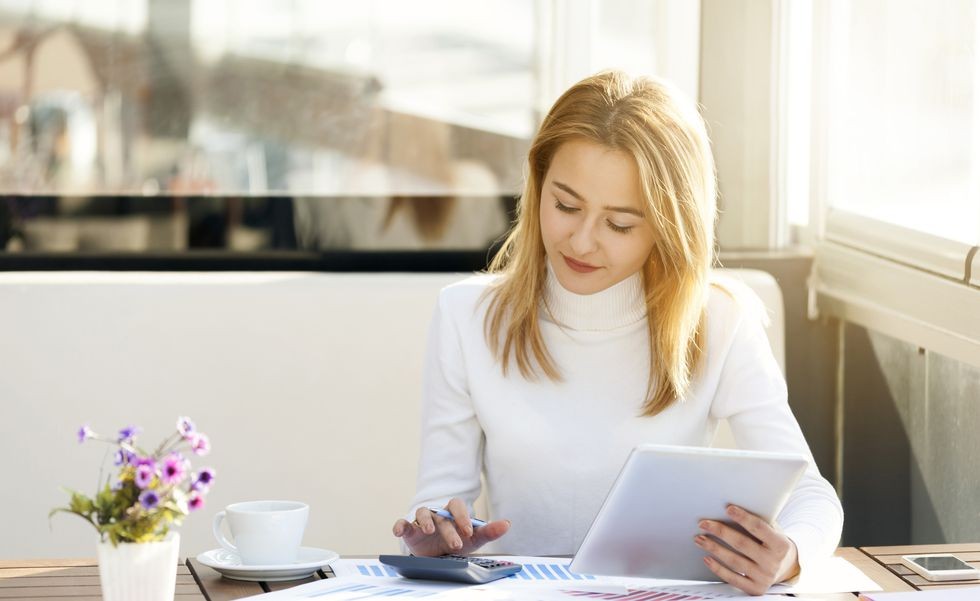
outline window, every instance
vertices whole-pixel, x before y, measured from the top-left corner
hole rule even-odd
[[[980,59],[977,52],[980,34],[977,3],[973,0],[950,0],[938,3],[925,0],[863,0],[859,2],[830,1],[827,16],[827,94],[826,199],[831,207],[972,245],[980,243]]]
[[[820,223],[812,225],[819,232],[813,288],[818,310],[974,365],[980,356],[980,292],[972,269],[980,238],[980,32],[978,3],[974,0],[935,3],[922,0],[844,2],[839,0],[816,0],[812,14],[814,31],[812,202],[817,203]]]
[[[524,154],[542,112],[566,86],[598,68],[619,67],[670,77],[696,95],[698,38],[698,5],[685,0],[419,1],[267,0],[0,0],[0,39],[10,42],[0,61],[0,191],[10,196],[0,204],[0,246],[10,251],[164,251],[211,248],[249,251],[275,249],[484,249],[507,228],[507,210],[520,190]]]

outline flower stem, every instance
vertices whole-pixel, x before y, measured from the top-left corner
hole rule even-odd
[[[165,439],[154,453],[154,457],[158,459],[162,457],[164,453],[174,449],[179,442],[183,439],[179,432],[178,432]]]
[[[99,474],[96,489],[97,493],[100,489],[101,483],[103,479],[105,464],[109,454],[109,449],[107,448],[100,466]]]

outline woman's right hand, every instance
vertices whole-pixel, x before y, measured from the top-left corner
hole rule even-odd
[[[411,554],[419,556],[438,556],[448,554],[470,554],[485,544],[501,537],[507,532],[510,526],[510,520],[499,520],[490,522],[474,530],[465,504],[460,498],[452,498],[445,507],[453,516],[452,520],[435,515],[425,507],[417,509],[415,521],[411,522],[401,518],[393,525],[393,534],[403,539]]]

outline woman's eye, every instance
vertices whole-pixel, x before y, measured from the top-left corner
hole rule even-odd
[[[614,231],[620,233],[629,233],[635,226],[621,226],[607,220],[607,225]]]
[[[555,207],[559,210],[566,213],[575,213],[580,209],[563,204],[560,200],[556,199],[555,202]]]

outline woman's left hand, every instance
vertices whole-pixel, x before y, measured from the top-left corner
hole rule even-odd
[[[703,520],[698,524],[702,530],[729,545],[731,550],[705,534],[695,536],[695,543],[710,555],[704,558],[705,564],[722,580],[752,595],[762,595],[774,584],[796,576],[800,571],[796,546],[787,536],[758,516],[731,504],[727,510],[728,517],[743,528],[748,535],[720,521]]]

